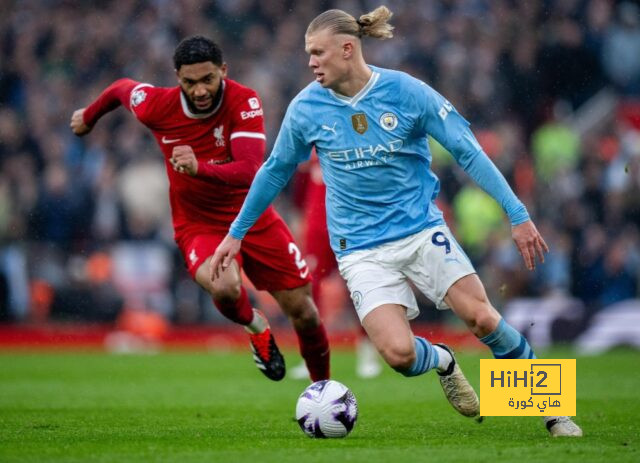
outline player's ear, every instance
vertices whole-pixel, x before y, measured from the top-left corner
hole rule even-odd
[[[228,67],[226,62],[223,62],[220,68],[221,70],[221,76],[222,78],[226,78],[227,76]]]
[[[343,43],[342,47],[343,53],[343,58],[345,59],[349,59],[353,56],[354,50],[354,45],[352,41],[347,40]]]
[[[177,69],[175,69],[176,78],[179,84],[181,83],[180,75],[179,74],[179,70]]]

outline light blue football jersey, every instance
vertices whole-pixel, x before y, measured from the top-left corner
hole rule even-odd
[[[469,124],[449,102],[425,83],[402,72],[370,66],[372,73],[371,78],[358,94],[352,97],[342,96],[314,82],[301,91],[290,104],[270,157],[256,177],[241,212],[232,225],[230,235],[241,239],[261,213],[286,184],[298,164],[309,159],[311,149],[315,146],[327,188],[326,205],[328,227],[332,249],[338,256],[402,238],[428,228],[444,223],[442,213],[434,202],[439,191],[439,180],[430,168],[432,159],[427,140],[429,134],[443,145],[472,177],[501,204],[515,225],[529,219],[525,208],[513,193],[502,175],[485,155],[469,128]]]

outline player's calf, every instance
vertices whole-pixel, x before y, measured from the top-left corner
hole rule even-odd
[[[305,361],[311,379],[313,382],[330,378],[330,352],[329,343],[326,331],[311,297],[310,284],[299,287],[288,290],[276,291],[272,293],[286,315],[290,318],[297,336],[301,355]]]

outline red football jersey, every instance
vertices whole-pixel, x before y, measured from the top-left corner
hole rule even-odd
[[[222,80],[222,97],[216,106],[208,114],[195,114],[191,112],[179,87],[161,88],[127,79],[120,79],[107,88],[84,112],[84,122],[91,127],[105,113],[122,104],[150,129],[163,153],[170,186],[169,193],[174,227],[176,234],[204,226],[226,232],[239,211],[257,170],[263,161],[266,139],[264,128],[262,104],[256,92],[230,79]],[[198,160],[198,174],[193,177],[185,173],[176,172],[169,161],[174,146],[189,145],[193,150]],[[263,224],[276,216],[275,211],[270,207],[261,217]]]

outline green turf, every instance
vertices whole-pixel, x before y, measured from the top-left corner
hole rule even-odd
[[[637,417],[640,412],[638,369],[640,356],[637,352],[622,350],[603,356],[578,358],[578,421],[586,435],[581,439],[550,439],[538,417],[487,418],[482,425],[457,415],[443,397],[435,374],[408,380],[388,369],[376,380],[358,380],[353,373],[353,355],[348,352],[333,352],[333,377],[349,385],[358,399],[360,414],[355,430],[345,439],[317,440],[306,437],[293,419],[296,399],[306,383],[287,379],[279,383],[270,382],[256,371],[248,353],[169,353],[157,355],[141,355],[0,353],[0,462],[29,461],[174,462],[393,462],[418,461],[441,462],[531,462],[552,461],[607,462],[640,461]],[[478,384],[479,356],[461,354],[460,361],[474,385]],[[569,350],[544,353],[547,358],[576,358]],[[300,358],[289,352],[290,365]]]

